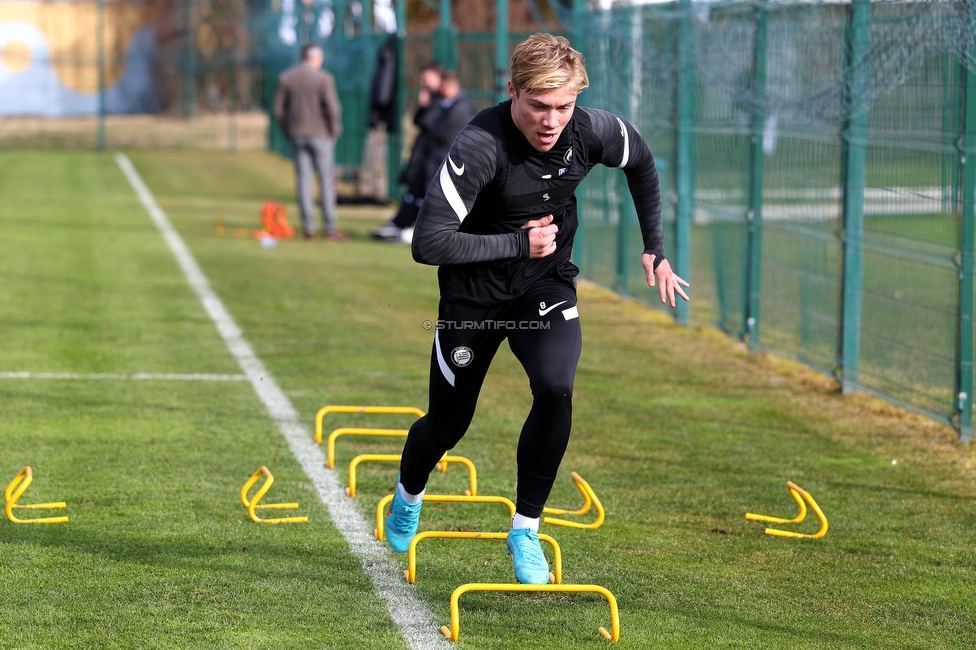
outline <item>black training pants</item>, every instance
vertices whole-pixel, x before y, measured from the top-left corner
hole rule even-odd
[[[445,452],[453,448],[464,435],[473,417],[481,387],[493,357],[502,341],[507,338],[511,349],[526,371],[533,397],[532,407],[520,434],[517,453],[518,467],[517,512],[528,517],[540,517],[568,442],[571,428],[573,383],[581,349],[581,335],[574,287],[566,283],[548,282],[539,284],[509,303],[489,308],[441,300],[431,362],[428,413],[411,427],[402,455],[400,480],[407,492],[417,495],[426,485],[429,475]]]

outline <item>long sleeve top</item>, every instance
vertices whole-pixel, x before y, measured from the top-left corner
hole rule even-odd
[[[550,279],[572,282],[579,270],[570,260],[578,224],[576,187],[596,164],[623,168],[633,197],[644,242],[644,252],[656,254],[655,265],[665,259],[659,178],[651,151],[635,129],[622,118],[602,110],[578,107],[554,146],[547,153],[534,150],[512,120],[510,100],[480,112],[459,134],[429,187],[417,221],[412,244],[413,257],[419,262],[439,266],[438,275],[442,298],[487,306],[498,305],[517,297],[535,282]],[[521,226],[551,214],[558,228],[555,253],[543,258],[529,259],[529,231]]]

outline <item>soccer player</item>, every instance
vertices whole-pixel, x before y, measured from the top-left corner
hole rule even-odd
[[[537,33],[517,46],[511,58],[510,99],[481,112],[460,132],[432,182],[419,215],[411,248],[417,262],[439,266],[440,303],[430,369],[428,414],[412,425],[403,450],[399,480],[385,523],[391,548],[404,553],[416,533],[427,479],[441,456],[461,439],[472,420],[480,390],[494,354],[504,338],[528,375],[534,401],[519,437],[516,512],[506,541],[519,583],[548,583],[549,568],[538,540],[539,521],[570,437],[573,383],[582,343],[574,280],[579,270],[570,260],[578,220],[575,188],[597,163],[624,169],[634,201],[644,242],[642,261],[648,285],[659,289],[661,300],[675,307],[675,293],[687,301],[687,282],[673,273],[664,252],[659,181],[652,154],[636,130],[623,119],[605,111],[576,106],[577,95],[589,85],[583,58],[565,38]]]

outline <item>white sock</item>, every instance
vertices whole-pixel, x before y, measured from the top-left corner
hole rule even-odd
[[[540,519],[538,518],[529,518],[523,515],[516,513],[513,518],[511,527],[514,529],[523,528],[529,528],[537,532],[539,531]]]
[[[419,503],[423,500],[423,496],[426,490],[424,489],[420,494],[414,495],[409,494],[405,489],[402,484],[398,482],[397,487],[397,491],[404,501],[409,504],[415,504]]]

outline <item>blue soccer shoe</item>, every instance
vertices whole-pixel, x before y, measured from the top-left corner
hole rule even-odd
[[[528,528],[510,529],[506,542],[507,550],[513,558],[516,580],[523,584],[547,584],[550,579],[549,566],[542,551],[537,531]]]

